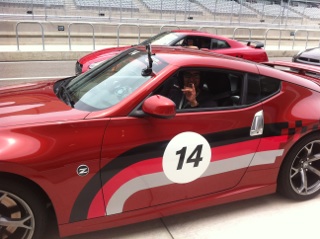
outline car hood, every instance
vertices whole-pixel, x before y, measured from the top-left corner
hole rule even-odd
[[[300,54],[301,57],[303,57],[315,59],[320,59],[320,48],[318,47],[316,48],[314,48],[308,49]]]
[[[62,122],[72,120],[84,119],[88,112],[85,112],[74,109],[64,103],[54,94],[53,87],[54,81],[44,81],[4,87],[0,88],[0,127],[23,125],[57,122]]]
[[[121,47],[117,47],[107,48],[96,51],[93,52],[84,56],[77,61],[81,64],[92,61],[92,60],[98,58],[102,58],[99,60],[95,60],[95,62],[101,61],[105,59],[111,58],[112,56],[120,53],[120,52],[125,50],[129,48],[131,46],[125,46]],[[109,56],[111,57],[108,57]]]

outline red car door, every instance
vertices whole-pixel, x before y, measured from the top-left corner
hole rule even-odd
[[[151,117],[144,118],[124,117],[111,119],[106,130],[102,153],[102,183],[107,215],[115,214],[198,196],[223,190],[234,187],[240,180],[250,163],[259,143],[260,139],[254,136],[250,136],[250,131],[256,113],[262,110],[259,104],[254,106],[239,110],[232,109],[217,111],[179,113],[172,119],[159,119]]]

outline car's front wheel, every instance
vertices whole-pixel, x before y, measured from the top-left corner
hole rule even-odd
[[[308,136],[295,145],[286,157],[284,162],[281,168],[278,180],[278,191],[285,196],[300,201],[309,199],[314,197],[320,193],[320,137],[314,134]]]
[[[0,179],[1,182],[0,187],[0,239],[38,239],[42,238],[46,223],[46,209],[44,201],[35,194],[35,192],[29,189],[24,185],[16,183],[6,180]]]

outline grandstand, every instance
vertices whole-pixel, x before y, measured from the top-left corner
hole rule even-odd
[[[160,20],[175,21],[187,21],[191,19],[195,22],[199,23],[209,21],[233,22],[246,24],[254,22],[258,19],[264,19],[263,23],[278,24],[283,24],[285,18],[288,25],[296,25],[295,19],[310,25],[318,25],[317,21],[320,17],[320,10],[316,1],[308,0],[280,0],[276,1],[266,0],[173,0],[169,1],[165,0],[55,0],[0,0],[0,19],[12,19],[12,18],[24,20],[32,19],[59,20],[63,19],[74,20],[83,19],[93,21],[111,21],[115,19],[122,20],[140,22],[147,22]]]
[[[117,10],[121,10],[121,9],[125,11],[128,10],[137,11],[139,10],[137,6],[131,1],[133,0],[123,0],[119,1],[115,0],[102,0],[98,1],[90,0],[75,0],[75,6],[78,8],[83,9],[88,8],[107,9]]]
[[[296,12],[302,16],[304,16],[310,19],[319,20],[320,18],[320,9],[318,5],[312,5],[308,4],[305,2],[298,2],[291,6],[290,7],[291,11],[292,11]]]
[[[300,18],[303,16],[290,9],[288,5],[281,5],[264,1],[260,1],[262,2],[252,3],[251,2],[250,7],[256,11],[259,15],[263,17],[267,16],[271,16],[275,17],[280,16],[285,17],[296,18]]]
[[[160,12],[164,11],[173,13],[175,12],[197,14],[202,14],[202,9],[196,4],[192,2],[188,1],[181,0],[173,1],[163,1],[145,0],[140,1],[152,12],[156,11]]]
[[[228,1],[222,0],[213,1],[211,0],[197,0],[196,2],[200,4],[201,6],[209,11],[213,14],[217,13],[220,14],[226,14],[245,15],[255,15],[256,17],[257,13],[256,12],[246,7],[246,6],[235,1],[227,0]]]
[[[33,6],[31,5],[44,7],[55,6],[64,6],[64,1],[62,0],[0,0],[0,3],[8,5],[9,4],[11,4],[13,6]]]

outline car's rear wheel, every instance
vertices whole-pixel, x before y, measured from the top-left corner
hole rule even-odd
[[[288,153],[282,166],[280,172],[278,180],[278,191],[282,194],[289,198],[302,201],[312,198],[319,194],[320,190],[320,139],[318,135],[309,135],[301,141],[294,146],[292,150]]]
[[[45,228],[47,215],[46,214],[46,209],[44,201],[37,196],[33,191],[27,189],[25,185],[15,183],[5,180],[1,179],[0,192],[0,239],[38,239],[43,238],[43,232]]]

